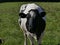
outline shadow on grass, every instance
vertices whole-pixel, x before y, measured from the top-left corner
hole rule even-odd
[[[2,22],[2,19],[0,19],[0,22]]]

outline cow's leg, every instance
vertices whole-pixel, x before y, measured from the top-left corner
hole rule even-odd
[[[29,34],[30,44],[33,45],[34,45],[34,38],[30,35]]]
[[[28,33],[29,42],[30,40],[30,45],[34,45],[35,39],[34,40],[34,35],[28,32],[27,35]]]
[[[28,34],[24,33],[24,45],[27,45],[27,35]]]
[[[44,32],[42,32],[40,36],[37,37],[37,41],[38,45],[41,45],[43,36],[44,34]]]

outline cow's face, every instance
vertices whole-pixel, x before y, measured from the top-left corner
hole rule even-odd
[[[31,12],[30,10],[28,14],[20,13],[19,15],[21,19],[21,24],[23,24],[24,23],[26,28],[28,28],[26,29],[30,31],[31,32],[35,32],[30,30],[35,30],[36,26],[38,29],[38,25],[39,26],[43,23],[45,22],[43,18],[45,14],[44,13],[43,11],[40,15],[39,12],[36,10],[31,10]]]
[[[21,13],[19,14],[21,21],[22,24],[24,21],[25,25],[27,24],[27,27],[29,27],[29,30],[33,25],[32,26],[33,22],[36,18],[36,12],[32,10],[31,11],[30,10],[28,14]]]

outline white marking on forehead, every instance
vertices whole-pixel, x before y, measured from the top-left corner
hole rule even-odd
[[[25,8],[27,5],[28,4],[23,4],[20,9],[19,13],[23,10],[25,10]]]
[[[28,14],[27,13],[32,9],[37,9],[39,7],[35,4],[34,3],[30,4],[27,4],[26,10],[22,13]]]
[[[32,9],[37,9],[39,13],[44,12],[44,9],[43,11],[42,7],[39,6],[33,3],[31,4],[27,4],[27,6],[24,12],[22,12],[26,14]]]

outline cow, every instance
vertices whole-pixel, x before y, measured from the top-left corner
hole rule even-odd
[[[41,45],[42,40],[44,33],[44,32],[46,25],[46,13],[44,9],[40,6],[36,5],[38,4],[32,3],[27,3],[29,4],[25,4],[21,5],[20,9],[19,10],[19,17],[18,21],[19,25],[23,31],[25,40],[24,41],[24,45],[28,45],[28,43],[27,39],[31,40],[30,41],[30,45],[34,45],[34,40],[36,40],[38,45]]]

